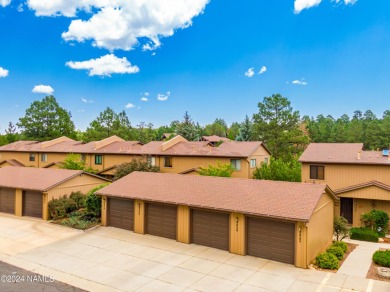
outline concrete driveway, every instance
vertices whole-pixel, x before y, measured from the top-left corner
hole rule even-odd
[[[0,261],[22,268],[89,291],[262,291],[350,291],[390,291],[390,284],[358,277],[324,272],[299,269],[289,265],[247,256],[239,256],[218,250],[193,244],[189,245],[166,239],[147,235],[141,235],[115,228],[101,227],[85,232],[72,229],[29,218],[21,218],[0,214]]]

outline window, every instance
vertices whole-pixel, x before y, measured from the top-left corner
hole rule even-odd
[[[251,159],[250,162],[250,166],[251,168],[255,168],[256,166],[256,159]]]
[[[85,162],[86,160],[86,155],[85,154],[81,154],[81,161]]]
[[[47,154],[46,153],[42,153],[41,156],[41,162],[46,162],[47,160]]]
[[[164,167],[172,167],[172,157],[164,157]]]
[[[233,168],[237,171],[239,171],[241,168],[241,160],[239,159],[231,159],[231,164]]]
[[[102,155],[95,155],[95,165],[101,165],[102,163]]]
[[[150,166],[155,166],[156,165],[155,161],[155,157],[149,156],[147,157],[147,161]]]
[[[265,156],[264,161],[263,163],[268,165],[269,158],[267,156],[266,158]]]
[[[310,179],[313,179],[324,180],[324,166],[316,165],[310,165]]]
[[[35,161],[35,153],[30,153],[29,156],[29,161]]]

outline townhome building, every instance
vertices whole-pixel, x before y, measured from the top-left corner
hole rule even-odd
[[[232,176],[239,178],[253,178],[253,171],[263,163],[268,163],[271,154],[262,142],[240,142],[227,140],[217,144],[207,141],[191,142],[178,135],[168,141],[153,141],[144,145],[137,141],[126,141],[116,136],[112,136],[103,140],[86,143],[63,137],[44,142],[30,141],[19,141],[0,147],[0,167],[7,166],[24,166],[44,168],[60,168],[62,162],[70,153],[80,154],[87,167],[91,167],[99,174],[108,178],[113,177],[117,166],[125,162],[129,162],[135,159],[146,159],[152,165],[160,167],[160,171],[164,173],[190,174],[198,174],[197,170],[201,167],[206,167],[210,165],[225,164],[229,163],[234,167],[235,171]]]
[[[340,204],[336,204],[335,209],[335,214],[345,217],[352,226],[361,226],[361,215],[368,212],[373,209],[379,209],[390,213],[390,159],[388,150],[380,151],[363,151],[363,143],[311,143],[301,156],[299,160],[302,164],[302,182],[309,183],[322,183],[328,185],[340,199]]]

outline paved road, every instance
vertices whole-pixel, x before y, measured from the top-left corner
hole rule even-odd
[[[44,276],[33,273],[8,264],[0,261],[0,291],[5,292],[14,292],[35,291],[54,292],[58,291],[69,292],[81,292],[86,290],[80,289],[61,282],[56,281],[49,275]]]

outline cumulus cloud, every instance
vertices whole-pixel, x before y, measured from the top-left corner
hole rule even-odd
[[[8,6],[11,2],[11,0],[0,0],[0,6],[4,7]]]
[[[294,13],[298,14],[299,13],[303,10],[306,9],[308,9],[312,7],[317,6],[323,1],[321,0],[295,0],[294,5]],[[343,3],[346,5],[352,5],[356,3],[358,1],[356,0],[330,0],[333,2],[339,3]]]
[[[266,66],[262,66],[259,72],[258,73],[258,74],[262,74],[266,72],[267,71],[267,67]]]
[[[43,93],[49,95],[53,94],[54,90],[51,86],[47,85],[36,85],[32,90],[33,93]]]
[[[144,50],[151,50],[155,49],[161,45],[160,38],[172,36],[177,29],[184,29],[192,25],[192,19],[202,13],[209,0],[145,0],[141,1],[105,0],[28,0],[28,5],[30,9],[34,10],[37,16],[56,16],[77,17],[71,21],[67,31],[62,34],[63,40],[82,42],[86,40],[91,40],[95,46],[112,50],[118,49],[129,50],[140,44]],[[83,15],[91,16],[87,19],[77,19],[78,12],[84,11]]]
[[[81,101],[84,103],[94,103],[94,100],[89,100],[85,98],[81,98]]]
[[[149,99],[148,98],[150,94],[148,93],[150,92],[144,92],[143,95],[140,100],[144,102],[147,102]]]
[[[147,102],[148,100],[148,98],[146,97],[141,97],[141,101]]]
[[[157,100],[161,101],[165,101],[168,100],[169,96],[170,98],[170,92],[168,92],[170,91],[166,92],[166,94],[160,94],[160,92],[157,96]]]
[[[0,68],[0,78],[3,78],[8,76],[9,74],[9,70],[5,69],[1,67]]]
[[[77,62],[73,61],[66,62],[66,66],[67,66],[73,69],[82,70],[89,70],[89,76],[96,76],[94,75],[103,76],[111,76],[111,74],[132,74],[140,72],[138,66],[134,65],[134,66],[128,61],[126,57],[119,58],[112,54],[108,54],[96,59],[89,59],[91,60]]]
[[[307,85],[308,84],[303,78],[299,80],[295,80],[291,82],[292,84],[297,85]]]
[[[250,68],[245,72],[245,77],[246,75],[249,79],[250,78],[254,76],[254,68],[252,68],[254,67]]]
[[[129,103],[125,105],[125,108],[130,109],[135,107],[135,105],[131,103]]]

